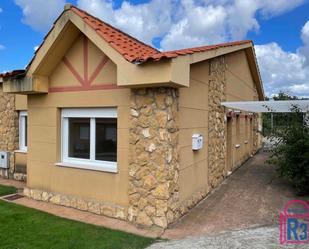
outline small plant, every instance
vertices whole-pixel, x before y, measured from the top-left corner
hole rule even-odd
[[[292,113],[289,114],[289,122],[287,122],[285,126],[280,126],[280,128],[273,131],[270,137],[274,145],[272,149],[272,154],[270,158],[269,163],[274,164],[279,166],[279,170],[280,174],[290,180],[300,195],[307,194],[309,193],[309,133],[308,120],[303,119],[303,114],[295,107]]]

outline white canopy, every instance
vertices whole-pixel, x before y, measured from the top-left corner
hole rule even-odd
[[[308,113],[309,111],[309,100],[283,100],[281,101],[253,101],[231,102],[222,102],[221,104],[226,107],[230,109],[234,109],[239,110],[250,112],[264,113],[266,112],[281,113],[285,113],[292,112],[292,111],[296,106],[301,112]]]

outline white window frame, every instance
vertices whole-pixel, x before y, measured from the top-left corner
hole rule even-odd
[[[26,121],[25,121],[27,117],[28,116],[27,111],[20,111],[19,114],[19,150],[23,152],[27,152],[26,140],[26,136],[25,135],[27,131],[26,129],[27,129],[26,125]]]
[[[96,118],[117,118],[117,108],[69,108],[67,109],[62,109],[61,114],[61,163],[57,163],[58,166],[61,166],[77,168],[94,170],[110,172],[117,173],[117,162],[103,161],[95,160],[96,138],[95,136],[96,132]],[[90,159],[85,159],[75,158],[69,157],[69,151],[68,153],[69,143],[69,118],[90,118]]]

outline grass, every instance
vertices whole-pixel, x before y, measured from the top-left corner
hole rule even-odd
[[[144,248],[156,241],[155,239],[147,238],[105,228],[93,225],[87,224],[58,217],[39,211],[11,203],[0,201],[0,248],[3,249],[119,249],[123,248],[127,249]]]
[[[17,189],[15,187],[11,186],[6,186],[0,185],[0,196],[3,196],[16,193],[17,191]]]

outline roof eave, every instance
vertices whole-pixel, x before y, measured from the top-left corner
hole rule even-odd
[[[263,84],[260,72],[258,63],[255,52],[254,46],[252,43],[252,46],[245,50],[246,54],[248,60],[251,73],[254,81],[257,87],[257,91],[259,96],[259,100],[262,101],[266,100],[265,99],[265,96]]]

